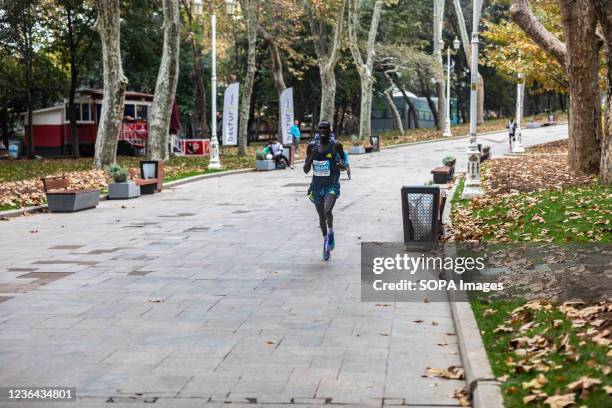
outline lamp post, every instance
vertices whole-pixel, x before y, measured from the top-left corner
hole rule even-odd
[[[473,0],[473,19],[472,26],[473,28],[471,42],[471,64],[470,105],[470,117],[469,146],[466,152],[468,157],[467,172],[462,198],[469,199],[479,196],[483,194],[480,177],[480,154],[477,143],[477,98],[478,64],[478,48],[479,44],[478,29],[482,4],[482,0]]]
[[[216,65],[216,8],[213,1],[211,1],[211,32],[212,34],[211,49],[211,130],[210,155],[208,169],[221,169],[221,165],[219,155],[219,143],[217,135],[217,88]],[[203,14],[203,4],[202,0],[193,0],[193,11],[195,15],[200,16]],[[225,0],[226,11],[229,16],[233,16],[234,12],[234,0]]]
[[[525,150],[522,144],[522,134],[521,125],[523,109],[524,89],[525,86],[524,81],[524,76],[521,71],[518,74],[517,91],[516,112],[516,116],[515,123],[516,121],[515,139],[512,144],[512,153],[523,153]],[[520,65],[520,57],[519,59],[519,67]]]
[[[450,112],[451,105],[450,101],[451,83],[451,78],[450,74],[451,70],[451,51],[450,46],[447,49],[447,78],[446,101],[445,124],[445,128],[443,134],[444,137],[452,137],[451,127]],[[453,49],[458,50],[460,46],[460,42],[456,36],[453,42]]]

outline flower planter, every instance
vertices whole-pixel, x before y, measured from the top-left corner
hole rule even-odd
[[[119,183],[113,183],[109,184],[108,199],[129,199],[139,197],[141,192],[140,187],[133,182],[123,182]]]
[[[276,168],[276,164],[274,160],[256,160],[256,169],[260,171],[264,171],[275,170]]]
[[[349,150],[349,154],[355,155],[360,154],[365,154],[366,152],[365,147],[362,145],[358,145],[360,146],[351,146]]]
[[[98,205],[100,198],[100,192],[99,188],[94,190],[61,191],[53,192],[47,192],[47,202],[49,211],[54,212],[74,212],[96,207]]]

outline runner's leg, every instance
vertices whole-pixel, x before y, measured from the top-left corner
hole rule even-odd
[[[330,257],[330,250],[328,243],[329,236],[328,235],[328,231],[326,219],[325,214],[325,206],[324,201],[320,203],[315,205],[319,218],[320,227],[322,232],[323,238],[323,245],[322,258],[324,261],[328,261]]]
[[[335,246],[335,243],[333,227],[333,213],[332,213],[337,197],[336,195],[332,194],[326,194],[324,202],[324,210],[325,218],[327,225],[328,229],[327,238],[327,246],[329,250],[333,250]]]
[[[320,227],[323,235],[325,238],[327,235],[327,225],[325,213],[325,207],[324,203],[318,203],[320,204],[315,204],[315,207],[317,211],[319,218]]]

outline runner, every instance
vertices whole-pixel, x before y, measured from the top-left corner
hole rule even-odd
[[[331,127],[329,121],[323,121],[318,124],[319,138],[308,144],[305,163],[303,169],[306,174],[313,168],[313,178],[308,193],[308,197],[315,205],[319,218],[320,227],[324,238],[322,259],[326,261],[330,259],[331,253],[335,246],[332,211],[336,201],[340,194],[340,185],[339,180],[340,170],[344,165],[344,152],[341,144],[331,139]]]

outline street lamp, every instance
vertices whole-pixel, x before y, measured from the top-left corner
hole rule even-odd
[[[450,96],[451,80],[450,76],[451,68],[451,51],[450,46],[447,49],[447,82],[446,97],[445,128],[443,134],[444,137],[452,137],[450,118],[450,106],[451,108],[450,100]],[[460,42],[456,36],[453,42],[453,46],[454,50],[458,50],[460,46]]]
[[[470,90],[470,119],[469,146],[466,152],[468,157],[467,172],[462,199],[471,199],[483,194],[480,178],[480,154],[477,143],[477,98],[478,64],[478,49],[479,43],[478,30],[482,5],[482,0],[473,0],[473,17],[472,26],[473,28],[471,42],[471,70],[470,75],[471,79]]]
[[[211,51],[211,69],[212,73],[211,78],[211,132],[210,155],[208,169],[221,169],[221,165],[219,155],[219,142],[217,136],[217,108],[216,104],[217,90],[216,63],[216,8],[213,1],[211,0],[211,30],[212,34]],[[193,11],[196,16],[201,16],[203,13],[203,4],[202,0],[193,0]],[[229,16],[233,16],[235,9],[235,0],[225,0],[226,12]]]
[[[511,149],[512,153],[523,153],[525,150],[522,144],[522,134],[521,125],[523,109],[524,90],[525,86],[524,81],[524,76],[522,72],[519,72],[518,75],[517,90],[516,113],[516,128],[514,138],[512,142]],[[521,59],[519,54],[518,66],[521,67]]]

